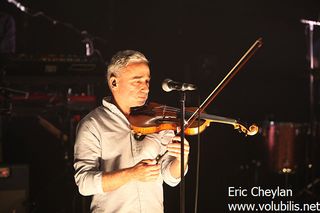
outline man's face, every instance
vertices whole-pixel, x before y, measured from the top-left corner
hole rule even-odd
[[[114,95],[118,105],[124,110],[130,109],[131,107],[142,106],[146,101],[148,97],[149,90],[150,74],[149,66],[144,63],[133,63],[125,67],[117,78],[117,85],[116,89],[113,94]]]

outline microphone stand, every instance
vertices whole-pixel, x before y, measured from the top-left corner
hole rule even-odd
[[[314,75],[313,73],[314,69],[314,65],[313,34],[314,26],[320,26],[320,22],[313,21],[309,20],[301,19],[300,21],[308,26],[308,44],[310,61],[309,68],[310,69],[309,74],[309,92],[310,122],[310,126],[311,144],[307,145],[306,150],[306,160],[307,168],[310,169],[314,170],[313,159],[310,159],[310,153],[312,158],[314,156],[313,151],[316,140],[316,127],[317,123],[315,114],[314,87]],[[307,173],[306,182],[308,183],[310,175],[310,174]],[[311,177],[315,174],[311,173]],[[312,153],[309,152],[311,151]]]
[[[73,26],[72,24],[54,19],[51,17],[46,15],[44,12],[40,11],[34,12],[30,9],[26,7],[19,2],[15,0],[7,0],[7,2],[15,5],[18,9],[32,17],[41,17],[45,19],[51,23],[51,24],[56,25],[60,24],[66,28],[71,30],[82,37],[83,38],[81,42],[84,43],[85,47],[85,54],[87,57],[92,56],[96,52],[98,56],[102,63],[104,63],[104,60],[102,56],[100,51],[96,49],[95,50],[92,42],[96,40],[99,41],[104,44],[107,44],[108,42],[100,37],[94,36],[90,34],[85,30],[80,30]]]
[[[181,162],[180,169],[180,174],[181,178],[180,187],[180,213],[184,213],[185,211],[185,186],[184,167],[184,148],[185,130],[185,109],[186,93],[185,91],[181,91],[180,104],[180,125],[181,131],[180,129],[181,147],[181,159],[180,164]]]

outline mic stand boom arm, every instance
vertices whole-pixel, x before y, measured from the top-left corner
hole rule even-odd
[[[34,12],[30,9],[26,7],[19,2],[15,0],[7,0],[8,3],[11,3],[15,5],[18,9],[32,17],[41,17],[45,19],[54,25],[58,25],[59,24],[71,30],[82,37],[83,38],[82,43],[84,43],[85,44],[86,56],[92,56],[92,55],[95,51],[103,62],[104,61],[99,50],[93,48],[93,41],[97,40],[104,44],[104,45],[108,43],[108,42],[100,37],[94,36],[90,34],[85,30],[80,30],[74,26],[70,23],[64,22],[54,19],[51,17],[46,15],[44,12],[40,11]]]

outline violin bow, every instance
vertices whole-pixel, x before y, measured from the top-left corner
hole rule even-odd
[[[230,81],[239,71],[249,60],[254,54],[262,45],[262,43],[263,45],[262,38],[258,38],[245,53],[235,65],[223,79],[210,94],[191,116],[190,116],[185,125],[185,129],[186,129],[191,126],[193,122],[197,119],[197,115],[202,113],[206,108],[216,97]]]
[[[194,112],[189,118],[186,123],[185,125],[185,129],[186,129],[191,126],[193,122],[197,119],[197,115],[202,113],[205,109],[213,100],[223,89],[230,81],[239,71],[249,60],[254,54],[262,45],[263,44],[262,39],[263,38],[258,38],[245,53],[235,65],[223,79],[204,101]],[[158,165],[167,153],[169,151],[167,151],[162,155],[158,155],[156,159]],[[254,126],[254,128],[259,128],[255,126]]]

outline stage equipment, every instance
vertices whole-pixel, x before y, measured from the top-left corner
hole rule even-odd
[[[1,165],[0,168],[0,211],[4,213],[11,213],[15,212],[20,213],[27,213],[29,208],[29,169],[27,165]]]
[[[270,170],[277,173],[284,174],[290,174],[294,173],[304,165],[305,155],[306,148],[308,140],[307,133],[308,135],[309,124],[298,123],[288,122],[275,122],[271,121],[262,130],[265,143],[267,150],[268,165]]]
[[[309,68],[308,72],[309,76],[309,103],[310,113],[309,117],[310,127],[310,142],[306,149],[306,165],[307,171],[305,180],[308,185],[314,181],[315,177],[315,164],[317,163],[314,158],[316,154],[315,149],[318,145],[319,141],[317,141],[317,127],[319,124],[316,117],[315,106],[315,76],[314,69],[315,71],[314,56],[314,27],[320,27],[320,22],[304,19],[300,19],[301,23],[305,24],[306,28],[306,38],[308,42],[308,50],[307,57],[309,60]]]

